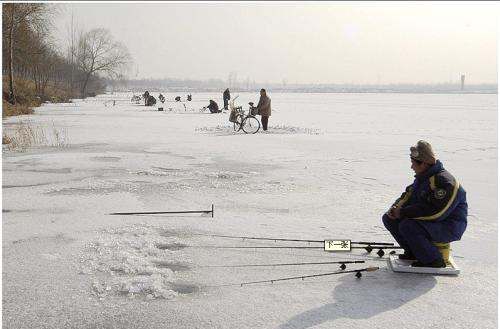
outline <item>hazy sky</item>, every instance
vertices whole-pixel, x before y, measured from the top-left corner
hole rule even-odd
[[[247,79],[264,82],[312,83],[419,83],[458,82],[460,73],[466,74],[468,83],[496,83],[497,77],[498,3],[471,3],[343,2],[277,2],[157,3],[67,3],[57,18],[58,38],[61,42],[67,42],[67,31],[72,11],[77,24],[86,30],[98,27],[108,28],[114,37],[127,46],[135,62],[130,78],[160,78],[165,77],[203,79],[216,78],[227,80],[229,72],[236,72],[239,80]]]

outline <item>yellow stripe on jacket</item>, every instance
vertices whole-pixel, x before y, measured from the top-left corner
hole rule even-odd
[[[460,185],[457,179],[454,178],[455,182],[451,198],[443,209],[437,213],[432,215],[414,218],[417,220],[434,220],[440,217],[446,212],[456,199],[457,195]],[[431,188],[434,184],[434,188],[435,188],[435,184],[434,177],[433,175],[430,179]]]
[[[395,207],[400,207],[406,203],[410,198],[412,193],[412,188],[410,187],[405,193],[404,197],[399,200],[395,205]]]

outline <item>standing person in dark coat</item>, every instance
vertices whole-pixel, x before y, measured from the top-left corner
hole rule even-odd
[[[271,99],[267,96],[266,91],[265,89],[261,89],[260,92],[260,98],[257,106],[258,114],[261,115],[261,120],[264,132],[265,131],[267,131],[268,127],[268,120],[270,115],[271,117]]]
[[[143,95],[144,101],[145,101],[145,105],[146,107],[148,102],[149,96],[150,96],[149,91],[145,91]]]
[[[226,110],[228,109],[228,103],[230,99],[230,92],[228,88],[223,92],[223,93],[224,110]]]
[[[467,226],[467,220],[468,206],[466,200],[466,192],[455,177],[445,170],[442,163],[437,159],[430,144],[422,140],[410,148],[411,167],[415,173],[415,180],[395,202],[382,218],[385,226],[404,250],[403,254],[399,255],[399,259],[414,260],[413,267],[430,267],[437,268],[446,267],[449,255],[450,242],[460,240]]]

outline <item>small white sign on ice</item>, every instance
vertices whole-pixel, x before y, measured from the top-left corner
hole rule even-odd
[[[324,250],[327,251],[333,252],[338,251],[351,251],[351,240],[324,240]]]

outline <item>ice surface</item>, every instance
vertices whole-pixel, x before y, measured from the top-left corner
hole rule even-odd
[[[131,93],[109,94],[65,104],[45,104],[32,115],[3,119],[4,134],[14,134],[22,121],[44,131],[45,139],[21,151],[3,150],[3,327],[8,328],[359,328],[435,328],[497,328],[497,95],[355,94],[275,94],[271,91],[272,109],[269,132],[250,135],[234,131],[226,113],[212,114],[198,111],[213,98],[221,105],[222,94],[193,93],[193,102],[176,103],[171,100],[181,93],[166,93],[165,111],[130,103]],[[447,169],[456,176],[466,189],[469,205],[469,224],[463,239],[451,244],[453,256],[462,273],[457,278],[394,273],[386,268],[386,260],[359,250],[348,254],[328,254],[319,249],[220,249],[213,246],[275,246],[283,243],[215,238],[200,234],[239,235],[307,239],[339,239],[392,241],[379,217],[412,180],[407,148],[421,138],[430,141]],[[222,267],[218,265],[325,261],[365,259],[365,264],[349,265],[348,269],[379,265],[380,269],[356,279],[353,274],[239,287],[241,282],[337,271],[337,265],[252,268]],[[111,212],[206,210],[215,204],[215,216],[194,214],[141,216],[109,216]],[[247,110],[249,101],[258,102],[258,93],[240,93],[236,103]],[[64,144],[57,143],[56,130],[64,131]]]

